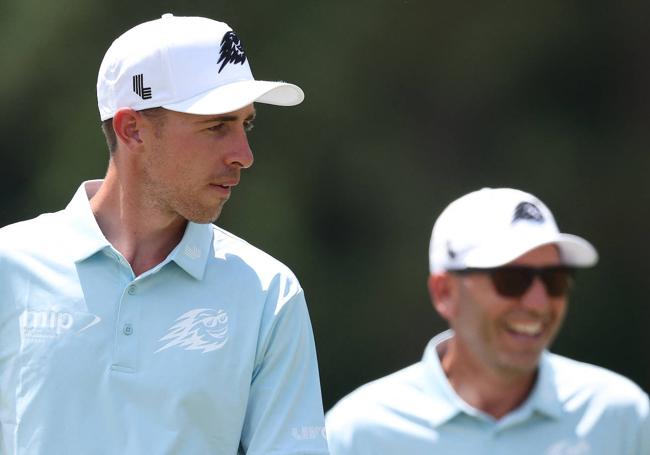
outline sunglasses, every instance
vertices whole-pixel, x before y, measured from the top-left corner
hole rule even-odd
[[[487,273],[490,277],[493,284],[498,293],[505,297],[522,297],[530,287],[536,277],[539,277],[544,285],[547,293],[550,297],[561,297],[566,295],[572,286],[575,269],[564,266],[537,267],[519,266],[505,266],[493,268],[471,268],[449,271],[456,274]]]

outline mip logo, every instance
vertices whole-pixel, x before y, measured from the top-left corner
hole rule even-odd
[[[246,56],[240,40],[233,31],[229,31],[224,36],[220,45],[220,55],[217,64],[222,63],[218,71],[219,74],[222,71],[226,64],[231,63],[236,64],[238,63],[243,65],[246,60]]]
[[[20,317],[20,322],[23,333],[26,338],[37,338],[42,339],[55,338],[71,330],[75,324],[75,318],[73,314],[65,311],[43,310],[25,310]],[[80,333],[99,323],[102,319],[98,316],[90,314],[85,314],[83,318],[93,318],[87,323],[75,332]]]

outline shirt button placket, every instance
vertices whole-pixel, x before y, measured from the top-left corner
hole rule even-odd
[[[140,309],[139,304],[139,286],[133,283],[127,285],[124,291],[119,306],[119,318],[117,322],[117,337],[115,340],[115,346],[113,366],[120,371],[131,372],[135,372],[138,352],[138,338],[135,334],[135,325],[139,321],[138,317]]]

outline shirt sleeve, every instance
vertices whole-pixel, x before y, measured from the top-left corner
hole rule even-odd
[[[0,245],[0,455],[11,454],[12,437],[16,424],[16,383],[18,376],[19,366],[16,361],[16,355],[20,348],[19,311],[15,301],[10,270],[4,256],[3,245]]]
[[[643,393],[643,399],[638,406],[638,412],[640,419],[639,431],[638,431],[636,443],[636,449],[632,451],[635,455],[641,455],[650,454],[650,403],[647,395]]]
[[[323,410],[316,354],[312,329],[302,289],[295,282],[289,298],[284,299],[281,290],[276,292],[274,303],[268,306],[268,324],[261,329],[256,367],[253,374],[241,441],[240,453],[248,455],[321,455],[328,454],[327,444],[325,436]]]
[[[326,427],[329,449],[331,455],[353,455],[352,443],[353,422],[345,422],[344,412],[341,408],[340,404],[329,411],[326,416]]]

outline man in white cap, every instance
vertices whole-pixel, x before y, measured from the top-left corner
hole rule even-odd
[[[327,453],[318,370],[312,330],[302,289],[290,269],[249,244],[212,224],[253,158],[246,136],[255,115],[254,102],[291,106],[303,101],[302,89],[292,84],[254,80],[239,37],[225,24],[201,17],[166,16],[137,26],[120,36],[107,51],[98,74],[97,90],[99,110],[111,155],[105,180],[84,182],[66,209],[1,229],[0,239],[0,453],[4,455],[121,454],[198,454],[298,455]]]
[[[332,455],[425,454],[454,454],[641,455],[650,453],[650,426],[647,395],[628,379],[605,369],[572,360],[546,351],[563,323],[574,268],[595,265],[598,255],[590,243],[579,237],[560,233],[549,209],[537,197],[518,190],[502,188],[477,190],[451,203],[438,218],[432,231],[428,286],[435,310],[447,321],[451,329],[431,339],[421,362],[363,386],[342,400],[325,416],[328,438]]]

